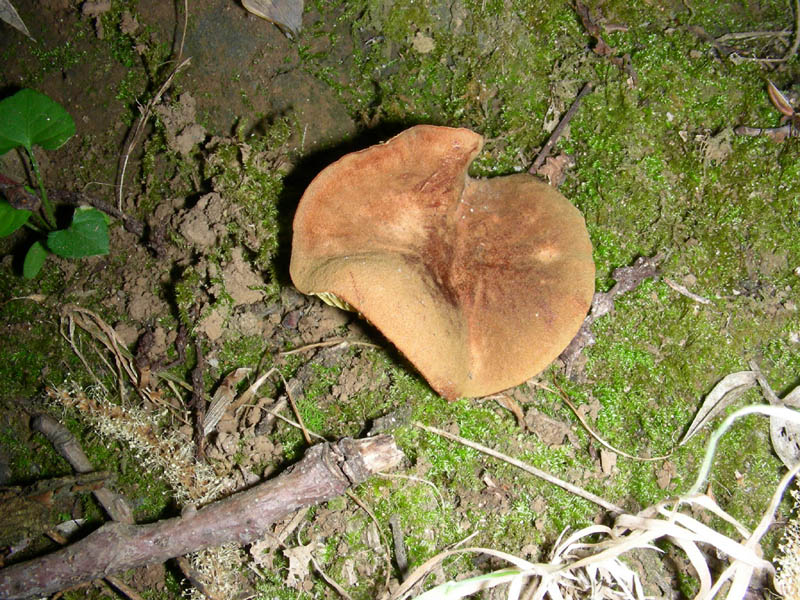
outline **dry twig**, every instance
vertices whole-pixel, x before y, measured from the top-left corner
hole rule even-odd
[[[795,0],[794,5],[794,13],[795,17],[794,28],[794,39],[792,44],[784,54],[780,57],[754,57],[742,56],[736,51],[731,52],[728,56],[734,63],[743,62],[755,62],[774,65],[785,63],[795,56],[800,48],[800,0]],[[742,34],[728,34],[717,39],[727,38],[734,39],[745,39],[759,37],[766,37],[773,32],[746,32]],[[783,34],[785,30],[781,32],[774,32],[776,34]],[[743,37],[733,37],[738,35]]]
[[[0,570],[0,597],[10,600],[47,595],[75,584],[154,562],[159,562],[194,551],[231,542],[246,544],[264,535],[271,524],[298,509],[325,501],[343,494],[350,487],[363,482],[374,473],[397,466],[404,457],[390,435],[358,440],[344,439],[334,444],[319,444],[308,449],[302,460],[276,478],[185,515],[144,525],[128,525],[120,523],[108,523],[78,542],[57,552]]]
[[[572,493],[596,504],[615,514],[622,514],[626,512],[620,507],[594,494],[519,460],[472,441],[434,427],[424,425],[420,423],[414,423],[418,428],[451,440],[508,463]]]
[[[528,172],[531,174],[536,174],[549,155],[554,145],[563,133],[566,127],[577,111],[584,96],[585,96],[593,90],[593,85],[588,81],[582,88],[571,106],[559,122],[551,134],[549,139],[538,154]]]

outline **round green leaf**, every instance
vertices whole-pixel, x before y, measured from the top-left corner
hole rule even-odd
[[[37,241],[29,249],[25,257],[23,265],[23,275],[25,278],[32,279],[39,273],[49,253],[42,243]]]
[[[60,256],[68,258],[78,258],[90,256],[108,254],[109,250],[108,230],[106,217],[102,212],[90,207],[79,207],[75,211],[71,225],[66,229],[52,232],[48,234],[47,245],[52,252]]]
[[[26,223],[32,213],[28,210],[23,210],[17,209],[12,206],[4,199],[0,199],[0,237],[4,237],[10,235],[20,227]]]
[[[50,151],[59,148],[75,133],[75,123],[67,111],[59,104],[45,95],[32,89],[23,89],[0,102],[0,155],[19,146],[23,146],[29,150],[36,144]]]

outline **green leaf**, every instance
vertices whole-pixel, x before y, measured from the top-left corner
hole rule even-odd
[[[52,232],[48,234],[47,245],[52,252],[60,256],[68,258],[80,258],[89,256],[109,254],[109,247],[108,230],[106,217],[102,212],[90,207],[79,207],[75,211],[71,225],[66,229]]]
[[[23,275],[25,278],[32,279],[39,273],[49,253],[42,243],[37,241],[29,249],[25,257],[23,265]]]
[[[75,123],[67,111],[59,104],[45,95],[32,89],[24,89],[0,102],[0,155],[19,146],[23,146],[30,151],[34,144],[53,151],[63,145],[75,132]]]
[[[17,209],[12,206],[4,199],[0,199],[0,237],[4,237],[11,234],[27,222],[32,213],[32,211]]]

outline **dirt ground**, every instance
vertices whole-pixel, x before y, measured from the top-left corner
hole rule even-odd
[[[763,81],[772,77],[792,100],[800,75],[797,56],[777,65],[736,62],[727,51],[730,32],[789,28],[766,53],[791,45],[791,15],[775,4],[688,8],[680,3],[590,3],[595,33],[570,5],[537,9],[510,2],[306,3],[302,32],[293,34],[246,11],[239,2],[12,0],[34,39],[0,24],[1,98],[31,86],[68,108],[78,132],[61,150],[37,153],[48,189],[76,191],[89,201],[119,208],[144,229],[134,234],[112,218],[109,255],[77,260],[51,256],[36,280],[21,278],[22,257],[36,235],[24,229],[3,241],[0,312],[5,337],[0,395],[0,485],[16,489],[73,471],[42,435],[31,429],[31,416],[43,411],[58,417],[77,437],[98,470],[109,471],[140,523],[154,521],[254,485],[300,458],[307,446],[302,433],[270,412],[296,419],[329,440],[386,431],[395,434],[408,462],[359,488],[356,495],[376,517],[351,500],[337,499],[274,526],[274,535],[243,548],[228,546],[123,574],[126,583],[146,597],[277,598],[338,597],[328,575],[355,598],[384,597],[429,556],[464,542],[546,562],[561,530],[611,522],[608,511],[413,426],[417,421],[481,442],[584,487],[632,512],[688,490],[702,458],[708,430],[683,447],[676,447],[703,399],[725,375],[757,362],[781,398],[793,390],[800,377],[800,146],[795,138],[736,136],[735,125],[780,126],[779,114],[770,104]],[[613,288],[612,271],[645,256],[660,256],[659,273],[636,286],[594,327],[593,344],[530,381],[495,397],[447,402],[432,391],[410,363],[367,321],[298,292],[290,281],[291,222],[302,192],[320,170],[338,158],[421,122],[472,127],[488,139],[473,174],[487,176],[525,170],[588,78],[596,85],[541,172],[583,210],[595,250],[598,292]],[[715,497],[750,528],[757,522],[785,468],[772,449],[767,421],[753,418],[734,429],[712,479]],[[39,524],[0,541],[4,565],[57,547],[43,533],[70,519],[80,523],[74,540],[106,519],[89,493],[72,493],[28,519]],[[684,553],[665,543],[662,559],[641,551],[628,562],[647,576],[646,593],[659,598],[691,597],[700,584]],[[463,556],[433,570],[425,586],[507,566],[489,555]],[[772,561],[793,507],[787,498],[764,545]],[[13,152],[0,158],[0,175],[30,182],[28,164]],[[629,460],[588,433],[587,423],[613,444],[641,457],[671,456],[651,463]],[[102,597],[113,592],[97,581],[64,597]],[[197,431],[215,404],[223,406],[203,437]],[[754,384],[739,403],[765,403]],[[761,578],[749,593],[761,598],[772,582]],[[709,552],[715,573],[724,564]]]

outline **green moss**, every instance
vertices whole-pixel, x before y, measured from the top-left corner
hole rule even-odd
[[[16,485],[23,483],[30,483],[32,479],[44,479],[64,475],[71,472],[71,467],[53,448],[51,444],[40,434],[35,434],[31,445],[20,443],[20,431],[12,424],[11,424],[0,428],[0,446],[7,455],[8,465],[11,470],[11,476],[10,483]]]
[[[192,311],[196,305],[196,299],[197,291],[201,283],[201,277],[197,270],[192,268],[186,268],[183,272],[179,281],[174,286],[175,301],[179,312],[179,318],[184,325],[190,328],[194,326],[194,322],[195,316]]]
[[[277,570],[272,572],[264,572],[264,577],[257,580],[255,584],[256,594],[256,598],[260,600],[310,600],[313,596],[285,586],[283,581],[284,575]]]
[[[252,236],[256,237],[258,244],[254,250],[253,263],[257,268],[271,273],[273,281],[269,290],[273,295],[277,294],[277,279],[274,269],[273,258],[277,249],[280,225],[277,207],[283,188],[283,174],[279,168],[286,151],[284,147],[292,131],[292,126],[288,120],[282,119],[271,123],[258,133],[249,130],[245,123],[240,123],[237,129],[238,140],[224,140],[217,143],[206,160],[203,169],[203,177],[211,181],[214,190],[220,193],[226,201],[238,204],[242,211],[242,222],[247,222],[252,229],[245,231],[236,226],[230,229],[232,243],[253,247]]]
[[[78,64],[85,58],[85,54],[77,49],[74,42],[69,41],[61,45],[46,49],[38,47],[31,51],[40,64],[40,69],[39,73],[33,76],[33,80],[39,80],[46,74],[55,71],[63,71],[71,68]]]
[[[225,340],[219,352],[220,369],[224,370],[228,370],[239,367],[254,367],[260,363],[264,357],[267,346],[267,342],[262,336],[254,335],[246,335],[248,336],[235,337]]]

